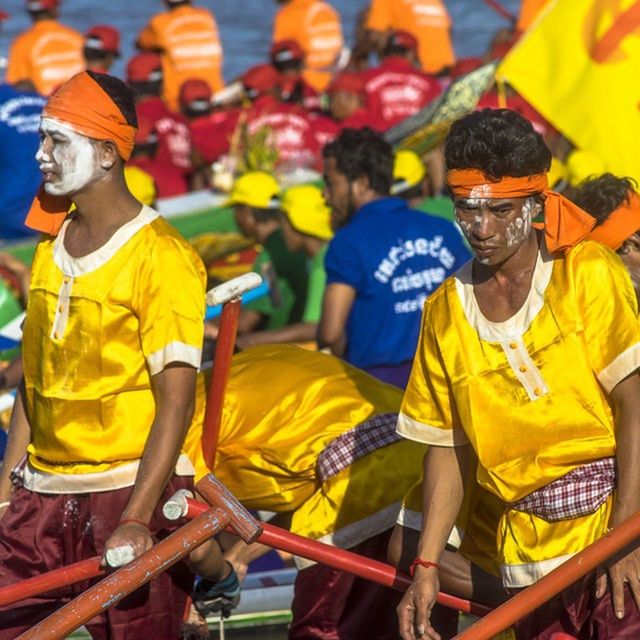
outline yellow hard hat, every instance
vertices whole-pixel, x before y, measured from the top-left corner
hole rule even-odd
[[[255,171],[242,174],[234,183],[229,198],[225,205],[240,204],[262,209],[279,209],[281,190],[279,185],[275,178],[268,173],[260,171]]]
[[[330,225],[330,218],[331,212],[324,200],[321,189],[314,185],[298,185],[290,188],[284,193],[281,207],[292,227],[301,233],[319,238],[323,240],[328,240],[334,235]]]
[[[391,194],[396,195],[400,194],[420,184],[426,174],[426,168],[420,157],[415,152],[408,150],[399,150],[395,155],[393,176],[394,180],[391,190]]]

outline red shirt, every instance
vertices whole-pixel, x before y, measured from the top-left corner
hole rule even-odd
[[[186,174],[175,166],[168,162],[159,160],[158,158],[133,158],[127,162],[130,165],[135,166],[145,171],[153,177],[157,190],[157,195],[160,199],[183,194],[189,192],[189,186]]]
[[[206,163],[211,163],[229,151],[231,138],[236,128],[241,111],[237,109],[233,110],[214,112],[191,121],[189,125],[193,149],[197,152]]]
[[[273,136],[272,140],[279,154],[278,164],[290,164],[295,167],[303,166],[308,167],[313,165],[318,153],[318,145],[312,133],[310,121],[305,111],[299,105],[284,103],[271,96],[266,95],[260,97],[252,104],[247,115],[247,129],[250,135],[255,135],[262,127],[269,127]]]
[[[180,114],[170,111],[160,97],[145,97],[136,104],[136,111],[139,118],[145,117],[153,121],[158,134],[158,149],[156,159],[160,161],[172,164],[176,167],[188,172],[191,168],[191,137],[187,120]]]
[[[340,129],[351,128],[358,129],[368,127],[380,132],[385,131],[388,125],[374,112],[364,108],[361,108],[357,110],[350,116],[339,122]]]
[[[369,108],[375,111],[388,128],[415,114],[441,93],[441,86],[437,78],[422,72],[413,67],[409,61],[399,56],[389,56],[378,67],[364,72],[365,88]]]

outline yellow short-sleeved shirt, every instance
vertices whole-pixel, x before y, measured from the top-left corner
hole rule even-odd
[[[31,287],[24,329],[23,352],[27,413],[33,432],[28,450],[30,467],[47,473],[60,474],[100,473],[140,458],[156,412],[150,379],[172,362],[181,362],[199,368],[203,335],[205,267],[186,241],[153,210],[145,206],[137,217],[122,227],[97,251],[76,259],[63,248],[67,221],[58,236],[44,238],[38,246],[32,267]]]
[[[419,346],[400,415],[398,431],[407,438],[434,445],[453,446],[470,442],[478,456],[477,482],[505,502],[514,502],[583,464],[615,454],[616,446],[609,394],[616,384],[640,367],[640,329],[634,292],[624,267],[613,252],[595,242],[583,242],[565,256],[552,258],[542,249],[536,265],[529,295],[521,309],[509,320],[499,323],[490,322],[481,314],[473,293],[470,263],[446,282],[426,303]],[[601,536],[607,527],[612,499],[594,513],[579,519],[550,523],[525,513],[509,510],[502,518],[498,535],[498,548],[506,587],[522,587],[533,582]]]
[[[254,347],[234,356],[226,392],[215,467],[215,475],[249,508],[279,512],[294,512],[291,531],[343,547],[349,547],[393,526],[405,491],[420,477],[423,456],[426,449],[404,439],[372,451],[321,483],[317,471],[317,458],[334,439],[377,414],[397,414],[402,398],[401,390],[384,383],[332,356],[281,344]],[[207,473],[200,446],[201,431],[194,426],[186,437],[185,450],[195,465],[197,478]]]

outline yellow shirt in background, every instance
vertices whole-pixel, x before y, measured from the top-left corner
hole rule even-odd
[[[399,412],[402,391],[382,382],[330,355],[308,351],[292,345],[279,344],[254,347],[234,356],[226,392],[214,474],[249,508],[279,512],[294,511],[292,532],[347,548],[392,527],[405,491],[420,477],[424,448],[403,439],[371,452],[321,483],[316,468],[318,457],[334,439],[375,415]],[[185,441],[185,450],[196,467],[196,480],[209,472],[202,458],[200,440],[201,430],[194,424]]]
[[[103,472],[140,458],[156,412],[150,379],[172,362],[182,362],[197,368],[200,364],[205,302],[205,270],[199,258],[182,236],[153,210],[144,206],[138,216],[122,227],[100,249],[81,258],[74,258],[63,248],[67,221],[57,237],[47,237],[39,243],[33,262],[30,293],[24,329],[23,354],[27,412],[33,433],[28,450],[31,468],[53,474],[81,474]]]
[[[471,443],[479,459],[477,478],[479,484],[505,502],[514,502],[587,462],[615,455],[616,446],[609,394],[619,381],[640,367],[640,333],[635,296],[626,271],[616,254],[595,242],[583,242],[564,257],[552,258],[542,250],[536,265],[530,293],[522,308],[506,322],[489,322],[479,310],[473,291],[470,262],[454,277],[448,279],[426,303],[420,341],[397,429],[406,438],[443,447]],[[503,578],[507,587],[522,587],[533,582],[600,537],[607,528],[611,498],[594,513],[577,519],[550,523],[528,514],[509,509],[501,519],[498,542]]]

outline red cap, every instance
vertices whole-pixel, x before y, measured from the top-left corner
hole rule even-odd
[[[116,55],[120,54],[119,48],[120,46],[120,34],[118,30],[111,26],[105,25],[97,25],[86,31],[85,38],[84,47],[92,50],[99,51]]]
[[[297,41],[292,39],[286,39],[274,43],[270,51],[271,60],[275,63],[282,63],[292,61],[302,61],[304,58],[304,51]]]
[[[179,99],[182,107],[186,107],[196,111],[207,111],[211,106],[212,92],[210,87],[204,80],[198,79],[188,79],[180,87]]]
[[[138,127],[135,133],[134,140],[135,144],[148,144],[156,142],[158,139],[154,120],[146,116],[142,116],[138,115]]]
[[[330,94],[341,91],[363,95],[365,94],[365,84],[363,79],[359,74],[351,72],[344,72],[336,76],[335,76],[328,88],[327,91]]]
[[[147,82],[160,80],[162,77],[162,65],[159,55],[149,52],[144,52],[134,56],[129,60],[126,71],[127,81],[132,83],[139,82]]]
[[[275,68],[270,64],[262,64],[250,68],[242,77],[242,82],[246,90],[250,95],[250,97],[256,97],[276,87],[279,83],[279,74]]]
[[[5,20],[9,18],[9,14],[1,10],[0,11],[0,20]]]
[[[43,11],[47,11],[57,9],[60,3],[59,0],[26,0],[27,10],[34,12]]]
[[[418,42],[414,35],[404,30],[397,30],[390,35],[387,46],[392,46],[414,51],[418,50]]]

